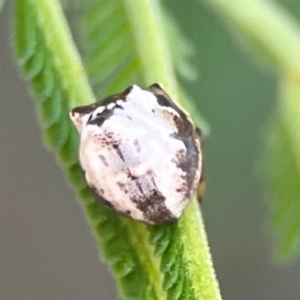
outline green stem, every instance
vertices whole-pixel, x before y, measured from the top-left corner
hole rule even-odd
[[[133,0],[123,0],[128,15],[128,19],[131,24],[133,34],[135,38],[137,50],[141,61],[144,73],[144,80],[147,85],[157,82],[162,83],[167,91],[176,99],[178,99],[178,89],[169,47],[162,17],[162,13],[159,0],[143,0],[139,1]]]
[[[127,10],[137,45],[138,52],[141,60],[147,84],[155,82],[162,82],[169,93],[184,105],[178,95],[178,89],[175,77],[173,64],[167,42],[167,38],[164,29],[159,1],[155,0],[142,0],[138,1],[132,0],[124,0],[124,4]],[[212,261],[204,228],[204,225],[198,205],[194,199],[179,222],[179,237],[183,246],[183,257],[189,277],[191,281],[195,299],[221,299],[220,293],[214,271],[212,265]]]
[[[162,284],[163,280],[163,275],[160,271],[160,257],[153,255],[154,249],[153,245],[149,244],[149,232],[146,225],[141,223],[137,223],[134,221],[124,219],[123,222],[128,228],[129,233],[132,244],[135,245],[138,254],[140,258],[143,263],[143,267],[149,277],[149,281],[151,285],[155,292],[156,299],[166,299],[167,296]]]
[[[199,205],[196,199],[193,199],[179,223],[179,230],[184,251],[183,252],[184,260],[187,265],[187,269],[192,280],[192,285],[196,299],[220,300],[221,297],[217,280],[213,267],[212,258],[209,249],[204,223]]]

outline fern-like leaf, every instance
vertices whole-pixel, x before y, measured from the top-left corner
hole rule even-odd
[[[77,160],[78,137],[69,119],[68,112],[74,106],[90,103],[95,100],[89,86],[79,57],[68,30],[59,2],[54,0],[16,0],[15,27],[15,45],[17,57],[26,78],[30,83],[36,97],[47,144],[52,149],[67,172],[70,181],[78,191],[84,210],[98,240],[104,257],[110,266],[117,280],[118,287],[124,299],[204,299],[211,300],[220,299],[219,293],[212,268],[200,212],[197,203],[193,201],[177,224],[165,226],[149,226],[123,217],[99,203],[86,185],[83,175]],[[103,1],[88,14],[93,28],[88,35],[92,60],[86,59],[92,81],[100,83],[107,93],[122,90],[131,77],[143,83],[154,74],[152,63],[147,61],[148,55],[154,57],[158,55],[163,63],[164,52],[152,50],[144,58],[136,48],[145,47],[145,41],[137,41],[133,29],[138,31],[141,27],[131,23],[138,20],[138,12],[144,10],[135,7],[141,5],[147,7],[145,19],[140,25],[151,23],[152,36],[156,38],[155,18],[159,16],[160,9],[157,0],[136,2],[131,0],[117,1]],[[172,64],[170,60],[155,68],[159,75],[157,78],[176,87],[176,82],[172,73]],[[122,34],[118,35],[114,28],[105,27],[108,15],[110,20],[114,15]],[[120,51],[120,41],[124,42],[123,34],[133,42],[131,50]],[[130,10],[132,11],[131,22],[121,23]],[[99,18],[103,24],[105,31],[97,24]],[[102,66],[105,72],[98,72],[97,68]],[[126,11],[114,11],[125,7]],[[137,42],[142,43],[137,47]],[[118,39],[112,39],[117,35]]]

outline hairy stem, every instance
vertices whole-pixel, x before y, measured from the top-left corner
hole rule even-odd
[[[132,31],[135,38],[137,50],[141,59],[142,65],[144,72],[144,80],[147,85],[151,84],[155,82],[159,82],[163,84],[166,90],[176,99],[178,99],[178,89],[174,72],[174,68],[172,60],[162,17],[162,13],[159,0],[144,0],[140,1],[130,0],[124,0],[124,4],[127,11],[128,17],[131,23]]]
[[[127,9],[128,14],[134,33],[138,51],[142,62],[144,72],[145,80],[148,84],[157,81],[162,82],[170,94],[184,106],[183,99],[179,98],[177,85],[174,72],[174,66],[172,61],[165,31],[162,20],[162,14],[159,1],[155,0],[143,0],[139,1],[131,0],[124,0],[124,4]],[[213,268],[203,223],[196,200],[193,200],[178,224],[179,230],[179,238],[183,247],[183,251],[182,255],[186,266],[186,271],[191,280],[195,299],[221,299],[220,293]]]

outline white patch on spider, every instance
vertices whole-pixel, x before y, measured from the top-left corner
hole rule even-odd
[[[115,103],[111,103],[107,105],[107,109],[111,110],[112,109],[115,107]]]
[[[71,118],[81,135],[80,150],[80,163],[85,172],[88,185],[96,190],[99,195],[112,204],[115,209],[135,219],[153,223],[163,223],[177,219],[182,213],[188,202],[200,178],[201,172],[201,154],[198,141],[193,134],[192,145],[188,145],[194,152],[187,148],[181,137],[175,119],[180,119],[180,113],[174,107],[159,105],[157,96],[151,91],[143,90],[135,84],[125,96],[125,100],[116,99],[105,106],[99,106],[92,111],[85,114],[71,112]],[[190,167],[192,176],[188,181],[189,173],[182,169],[181,164],[182,160],[187,159],[189,155],[195,155]],[[193,126],[186,120],[187,126]],[[119,105],[122,109],[116,109]],[[101,122],[99,117],[102,113]]]
[[[93,113],[94,116],[98,115],[96,114],[100,114],[105,110],[105,106],[100,106],[96,109],[95,110]]]

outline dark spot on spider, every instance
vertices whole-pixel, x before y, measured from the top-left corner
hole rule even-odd
[[[133,87],[134,86],[129,86],[129,87],[125,89],[125,91],[121,94],[125,96],[126,96],[132,91]]]
[[[127,170],[128,174],[127,177],[131,179],[132,180],[136,180],[138,177],[132,175],[129,169]]]
[[[136,203],[137,208],[142,211],[144,215],[147,219],[152,221],[156,224],[169,222],[175,220],[175,218],[171,212],[165,207],[165,197],[157,190],[152,190],[150,195],[149,193],[146,198],[144,194],[141,198],[136,196],[130,199],[135,203]]]
[[[92,115],[91,113],[87,122],[87,124],[91,121],[92,117]]]
[[[182,190],[180,189],[176,189],[177,192],[182,192]]]
[[[149,87],[150,89],[153,88],[161,90],[163,90],[161,85],[159,83],[155,83],[153,84]]]
[[[179,169],[180,168],[185,172],[189,174],[189,173],[193,167],[193,165],[191,161],[189,160],[187,160],[183,162],[178,165]]]
[[[141,194],[144,195],[144,192],[140,183],[138,180],[135,180],[136,185]]]
[[[155,111],[156,110],[152,109],[152,113],[155,113]]]
[[[73,117],[75,113],[77,113],[81,115],[87,114],[92,112],[97,106],[97,105],[95,102],[94,104],[85,106],[77,107],[72,110],[72,115]]]
[[[172,107],[172,106],[169,100],[165,97],[161,95],[156,95],[158,104],[162,106],[171,107]]]
[[[125,212],[127,215],[131,215],[131,211],[130,210],[126,210]]]
[[[90,124],[95,124],[100,127],[105,121],[106,120],[108,120],[104,117],[98,117],[96,118],[92,121],[90,121]]]
[[[149,168],[146,172],[147,175],[152,175],[152,170],[150,169]],[[151,178],[152,180],[153,182],[153,178]]]
[[[124,157],[120,148],[119,145],[115,144],[114,143],[113,147],[116,151],[118,155],[121,159],[121,160],[125,161]]]
[[[117,182],[117,184],[122,191],[125,187],[125,184],[121,182]]]
[[[108,163],[106,159],[103,155],[99,155],[99,157],[105,166],[108,166]]]
[[[198,135],[198,136],[201,140],[202,136],[202,132],[200,128],[196,127],[195,126],[195,130]]]
[[[137,139],[134,140],[134,145],[137,151],[138,152],[142,151],[141,150],[139,143]]]
[[[113,111],[111,110],[105,110],[101,113],[96,115],[96,117],[88,122],[90,124],[94,124],[98,126],[100,126],[108,119],[113,115]]]

